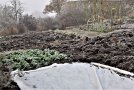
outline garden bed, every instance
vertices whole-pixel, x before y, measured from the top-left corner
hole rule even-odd
[[[33,32],[19,36],[2,37],[0,40],[0,52],[16,50],[37,49],[43,50],[48,48],[51,50],[55,50],[60,52],[61,53],[66,54],[69,59],[70,60],[65,60],[64,62],[58,61],[58,63],[71,62],[87,62],[85,63],[95,62],[107,65],[129,71],[134,73],[134,30],[120,30],[122,31],[114,32],[113,32],[104,36],[97,36],[92,38],[86,37],[82,38],[84,37],[77,36],[73,34],[68,35],[66,34],[56,33],[51,31],[49,32],[45,32],[35,33]],[[6,68],[4,65],[4,72],[6,71],[5,68]],[[53,62],[48,65],[55,63]]]
[[[4,51],[17,50],[24,49],[22,50],[29,49],[45,49],[47,48],[59,51],[60,52],[66,54],[73,60],[70,61],[74,62],[78,62],[78,61],[82,62],[86,62],[90,63],[91,62],[95,62],[104,64],[108,65],[122,69],[132,72],[134,72],[134,60],[133,62],[134,56],[134,30],[125,30],[127,31],[122,31],[111,33],[107,35],[103,36],[97,36],[93,38],[87,38],[89,37],[81,38],[80,36],[72,35],[74,34],[68,35],[59,33],[51,32],[32,33],[27,34],[20,36],[16,36],[4,37],[0,39],[0,51],[2,52]]]

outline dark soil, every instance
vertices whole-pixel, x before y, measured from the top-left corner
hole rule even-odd
[[[52,32],[46,32],[34,33],[34,32],[22,35],[23,36],[16,36],[4,37],[0,39],[0,52],[13,50],[26,49],[33,49],[37,48],[40,49],[44,49],[48,48],[57,50],[61,52],[62,53],[66,54],[71,58],[71,62],[85,62],[89,63],[91,62],[95,62],[107,65],[129,71],[134,73],[134,30],[128,30],[124,31],[114,32],[105,36],[99,36],[92,38],[87,38],[89,37],[82,38],[79,36],[73,35],[69,35]],[[10,90],[12,89],[7,89]]]
[[[0,90],[20,90],[16,83],[10,80],[10,70],[7,68],[8,67],[0,63]]]

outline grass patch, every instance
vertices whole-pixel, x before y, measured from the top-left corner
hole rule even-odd
[[[87,30],[82,30],[75,28],[74,29],[68,30],[55,30],[55,32],[65,34],[69,34],[67,35],[73,34],[77,36],[86,37],[84,36],[89,37],[94,37],[104,33],[100,32],[96,32]]]

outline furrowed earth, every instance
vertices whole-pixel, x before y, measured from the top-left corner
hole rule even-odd
[[[119,31],[113,32],[102,36],[98,36],[91,38],[87,37],[83,37],[72,34],[69,34],[57,33],[53,31],[41,32],[32,32],[22,35],[15,36],[1,37],[0,42],[0,52],[2,53],[8,51],[18,50],[23,49],[21,50],[32,49],[44,49],[48,48],[53,50],[53,49],[65,54],[70,58],[66,61],[64,62],[70,62],[68,63],[75,62],[87,62],[85,63],[95,62],[107,65],[125,70],[129,71],[134,73],[134,30],[121,30]],[[2,88],[5,88],[1,90],[19,90],[19,88],[13,82],[8,84],[6,83],[8,82],[9,82],[9,71],[6,66],[0,66],[1,70],[0,71],[0,76],[3,76],[1,77],[6,79],[2,80],[3,83],[8,86],[0,86],[0,90]],[[64,63],[62,62],[55,62],[58,63]]]

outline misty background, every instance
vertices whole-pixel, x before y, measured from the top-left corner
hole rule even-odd
[[[46,8],[44,7],[50,3],[50,0],[20,0],[22,4],[22,5],[24,8],[24,15],[26,13],[31,14],[36,17],[43,17],[46,16],[42,13],[44,8]],[[8,3],[9,5],[11,0],[0,0],[0,4],[5,5],[6,4],[7,5]],[[52,14],[48,14],[51,16],[55,15],[51,13]]]
[[[119,0],[106,0],[108,1],[102,0],[53,0],[0,0],[0,35],[3,36],[11,35],[20,34],[36,31],[58,30],[67,30],[78,29],[87,31],[102,32],[108,32],[114,30],[121,29],[121,26],[125,24],[130,19],[132,23],[132,21],[134,17],[134,0],[123,0],[125,1]]]

